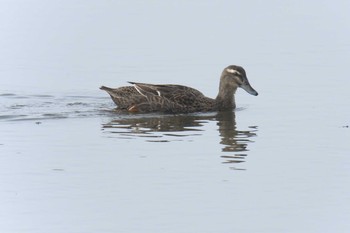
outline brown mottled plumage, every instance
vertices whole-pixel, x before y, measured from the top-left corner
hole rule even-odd
[[[226,110],[231,110],[235,108],[235,104],[234,95],[238,87],[239,87],[247,91],[248,93],[256,96],[258,94],[250,85],[246,76],[245,70],[239,66],[232,65],[225,68],[222,73],[220,80],[219,92],[216,98],[214,99],[204,96],[201,92],[193,88],[185,86],[169,84],[167,85],[160,85],[130,82],[134,86],[127,86],[116,88],[110,88],[103,86],[99,89],[105,90],[110,96],[119,109],[123,109],[132,112],[158,112],[179,113],[202,112]]]

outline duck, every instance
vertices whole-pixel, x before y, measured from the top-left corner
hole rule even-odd
[[[135,113],[145,113],[156,112],[171,113],[175,114],[180,113],[208,112],[219,111],[231,111],[236,108],[235,95],[237,89],[241,88],[253,96],[257,96],[258,92],[250,85],[245,71],[243,67],[236,65],[232,65],[225,67],[221,74],[218,94],[215,99],[206,96],[198,90],[187,86],[171,84],[153,84],[134,82],[128,82],[132,86],[124,86],[116,88],[101,86],[100,89],[106,91],[117,106],[118,110]]]

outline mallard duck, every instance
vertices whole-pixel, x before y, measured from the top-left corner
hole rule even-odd
[[[117,88],[112,88],[101,86],[100,89],[107,92],[118,107],[119,110],[125,110],[129,112],[154,112],[177,113],[205,112],[231,110],[236,107],[235,102],[234,95],[238,87],[243,89],[252,95],[257,96],[258,92],[253,89],[249,83],[245,71],[241,66],[231,65],[224,69],[221,75],[218,95],[215,99],[204,96],[201,92],[193,88],[181,85],[175,85],[171,84],[163,85],[148,84],[144,83],[128,82],[134,86],[125,86]]]

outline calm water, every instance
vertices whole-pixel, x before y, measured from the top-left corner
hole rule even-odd
[[[350,56],[350,1],[327,2],[309,1],[305,3],[265,1],[236,2],[186,1],[169,2],[159,1],[57,1],[15,1],[0,1],[0,44],[2,52],[0,59],[0,232],[153,232],[221,232],[350,232],[350,202],[350,99],[348,71]],[[217,93],[219,76],[223,68],[230,64],[242,65],[246,70],[251,84],[260,93],[257,98],[239,90],[236,95],[237,109],[233,112],[185,114],[181,115],[151,114],[118,114],[113,111],[114,105],[107,94],[97,89],[100,85],[117,86],[125,85],[127,81],[158,83],[177,83],[191,86],[214,98]]]

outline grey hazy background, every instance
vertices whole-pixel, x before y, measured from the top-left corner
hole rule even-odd
[[[346,69],[348,64],[347,56],[349,52],[349,15],[350,3],[346,1],[306,1],[302,2],[292,1],[214,1],[88,1],[11,1],[2,0],[0,10],[1,50],[0,72],[2,89],[45,89],[49,91],[83,89],[88,91],[103,84],[121,85],[130,79],[143,81],[166,82],[181,82],[215,94],[217,90],[212,88],[213,81],[207,77],[217,77],[224,66],[231,64],[240,64],[247,68],[249,74],[259,78],[253,81],[259,86],[268,81],[294,79],[290,82],[308,82],[308,80],[300,80],[301,72],[307,72],[311,69],[318,69],[323,75],[319,78],[330,77],[333,82],[344,81],[342,72],[339,67]]]

